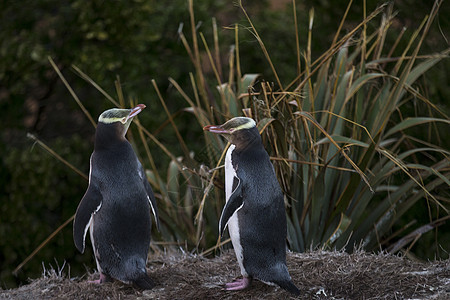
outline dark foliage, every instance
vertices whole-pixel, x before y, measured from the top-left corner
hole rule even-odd
[[[71,226],[67,227],[31,261],[15,279],[10,272],[55,229],[72,215],[86,187],[86,181],[27,140],[26,133],[33,132],[69,161],[87,174],[94,129],[79,110],[48,62],[47,57],[53,58],[85,105],[95,116],[111,105],[99,93],[71,71],[71,65],[77,66],[111,94],[116,94],[114,82],[119,75],[127,99],[137,99],[153,106],[152,114],[141,118],[146,127],[158,130],[165,117],[150,82],[154,78],[163,92],[171,111],[181,110],[180,98],[168,82],[169,75],[181,84],[188,83],[192,65],[177,34],[181,22],[185,25],[183,30],[190,38],[188,5],[186,0],[172,1],[170,5],[163,1],[69,1],[42,0],[38,1],[4,1],[0,10],[1,27],[0,34],[0,116],[2,123],[0,138],[0,250],[0,287],[10,287],[40,273],[41,262],[68,260],[74,273],[82,274],[84,263],[93,266],[92,256],[87,252],[84,256],[76,255],[72,240]],[[268,1],[244,1],[274,60],[278,62],[279,76],[289,82],[296,75],[294,38],[291,10],[269,9]],[[313,40],[313,56],[318,56],[329,44],[348,3],[348,0],[330,1],[313,0],[297,3],[301,36],[306,37],[308,9],[315,7],[315,33],[321,37]],[[225,27],[237,22],[246,27],[239,10],[228,1],[195,1],[196,20],[202,20],[198,25],[210,41],[211,16],[218,19],[219,32],[224,38],[221,43],[222,60],[227,61],[228,48],[233,42],[233,34],[228,35]],[[423,77],[423,86],[441,108],[448,113],[450,60],[446,60]],[[262,73],[268,81],[273,80],[269,67],[251,33],[240,38],[243,73]],[[405,25],[415,29],[424,17],[416,11],[429,12],[432,2],[407,0],[397,3],[401,22],[394,25],[399,34]],[[439,51],[449,46],[442,34],[448,33],[450,6],[444,4],[432,36],[426,42],[425,50]],[[170,130],[164,129],[156,136],[176,151],[179,146]],[[186,118],[185,127],[179,130],[197,148],[197,131],[189,127],[190,121]],[[355,0],[348,17],[351,22],[361,21],[362,4]],[[449,149],[448,131],[443,130],[442,147]],[[423,257],[433,257],[426,246],[416,250]],[[423,218],[423,207],[417,207],[415,213]],[[157,164],[166,167],[168,160],[160,159]],[[371,11],[375,4],[371,2],[366,10]],[[394,34],[389,42],[393,43],[396,38]],[[300,41],[302,50],[306,42]],[[154,150],[157,158],[160,150]]]

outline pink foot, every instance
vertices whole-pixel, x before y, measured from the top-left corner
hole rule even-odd
[[[100,284],[101,283],[101,279],[97,279],[99,280],[88,281],[88,283],[96,284]]]
[[[245,289],[250,286],[251,282],[251,279],[248,277],[243,277],[242,279],[238,279],[230,283],[228,283],[225,285],[225,289],[230,291],[237,290],[241,290]]]
[[[100,284],[110,281],[110,280],[109,276],[107,276],[102,273],[100,273],[100,278],[98,280],[88,281],[90,283],[96,284]]]

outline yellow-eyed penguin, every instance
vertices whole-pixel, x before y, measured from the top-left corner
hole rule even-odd
[[[85,239],[88,229],[90,229],[90,237],[100,277],[95,283],[101,283],[109,281],[113,278],[123,282],[133,284],[142,289],[150,289],[155,285],[146,272],[146,265],[151,237],[151,210],[154,216],[159,230],[156,200],[143,168],[125,135],[134,117],[144,109],[146,105],[140,104],[131,109],[110,109],[102,113],[99,118],[95,136],[94,150],[91,156],[90,163],[89,184],[86,192],[78,206],[73,225],[75,246],[83,254],[85,247]]]
[[[299,289],[293,284],[286,265],[286,243],[287,227],[283,195],[268,155],[263,146],[260,134],[253,119],[245,117],[236,117],[219,126],[210,125],[205,126],[204,130],[223,135],[231,144],[226,154],[225,163],[225,184],[226,204],[223,209],[219,223],[219,233],[221,237],[227,225],[233,246],[241,271],[243,278],[226,284],[226,290],[239,290],[247,288],[254,277],[266,283],[273,283],[294,294],[300,295]]]

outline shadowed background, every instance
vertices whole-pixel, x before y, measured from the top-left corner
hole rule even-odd
[[[179,32],[183,32],[192,46],[191,21],[188,2],[184,0],[173,1],[169,4],[159,1],[4,1],[0,10],[0,114],[1,120],[0,169],[0,286],[10,288],[42,273],[42,264],[56,267],[69,263],[71,276],[79,276],[85,272],[84,264],[90,269],[95,268],[90,246],[83,255],[77,253],[72,240],[72,225],[68,225],[52,240],[14,277],[11,272],[51,233],[73,215],[87,187],[87,181],[27,137],[27,133],[33,134],[71,164],[87,174],[95,129],[75,102],[48,60],[50,55],[95,121],[102,111],[113,106],[97,89],[83,79],[73,67],[79,68],[110,95],[117,98],[118,90],[116,84],[119,76],[126,106],[130,107],[130,101],[147,104],[148,108],[139,117],[140,123],[176,157],[183,156],[187,166],[200,166],[203,162],[213,169],[223,148],[207,149],[201,127],[186,108],[186,103],[173,82],[192,92],[190,72],[196,72]],[[193,221],[205,187],[201,181],[193,186],[182,176],[176,181],[173,176],[173,160],[147,139],[156,167],[161,170],[161,178],[149,171],[150,180],[162,181],[167,190],[155,190],[159,195],[165,226],[161,234],[154,233],[155,241],[202,251],[214,246],[217,238],[217,219],[224,201],[222,196],[217,205],[211,204],[220,193],[211,193],[205,207],[206,221],[197,229]],[[213,49],[214,31],[219,35],[217,65],[228,66],[231,46],[235,43],[235,24],[239,24],[239,52],[242,74],[263,74],[251,82],[258,86],[264,81],[278,82],[256,38],[247,28],[249,24],[241,9],[231,1],[194,1],[195,20],[194,25]],[[282,84],[287,85],[298,73],[292,1],[244,1],[244,6],[268,50]],[[330,46],[348,4],[348,0],[330,1],[296,1],[300,51],[306,53],[310,9],[314,6],[314,26],[310,52],[312,61],[319,58]],[[407,29],[391,57],[399,55],[434,4],[395,0],[394,10],[398,12],[385,41],[390,47],[395,44],[404,27]],[[432,68],[414,84],[417,89],[448,115],[450,111],[449,64],[448,57]],[[422,235],[409,251],[411,256],[423,259],[448,258],[450,234],[445,226]],[[408,223],[425,224],[442,216],[442,210],[435,212],[427,201],[417,201],[389,232],[405,229],[401,235],[367,250],[385,249],[410,231]],[[444,1],[419,54],[434,54],[448,49],[449,7]],[[435,143],[443,149],[449,150],[449,126],[440,124],[436,128],[418,127],[409,135]],[[201,39],[198,44],[202,72],[208,76],[207,81],[214,82],[216,72],[227,82],[228,68],[214,70],[208,62],[208,54]],[[169,111],[176,115],[176,127],[194,158],[189,158],[176,136],[152,83],[153,78]],[[350,8],[342,33],[346,34],[363,20],[363,5],[357,1]],[[138,129],[132,125],[130,138],[147,167],[151,169]],[[177,195],[172,208],[163,200],[174,195],[174,179],[180,192],[189,189],[190,199]],[[449,188],[445,185],[434,193],[448,208]],[[419,104],[403,107],[403,115],[419,115],[424,107]],[[204,90],[214,107],[219,100],[214,84]],[[179,210],[183,210],[174,224],[185,224],[186,228],[170,227],[169,221]],[[381,4],[368,1],[367,15]],[[405,174],[392,178],[392,182],[404,182]],[[375,31],[378,23],[368,23],[368,31]],[[156,242],[152,247],[155,252],[159,249]],[[210,151],[218,151],[212,158]]]

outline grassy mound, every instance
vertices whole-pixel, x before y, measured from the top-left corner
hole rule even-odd
[[[254,281],[250,289],[238,292],[230,292],[223,289],[224,284],[241,275],[233,252],[228,251],[218,257],[210,259],[200,256],[177,252],[161,254],[151,258],[148,266],[150,275],[158,285],[152,290],[143,292],[118,282],[99,285],[89,283],[88,280],[97,279],[99,274],[90,274],[83,278],[70,278],[64,271],[46,270],[41,278],[31,280],[29,284],[16,289],[0,291],[0,299],[207,299],[295,299],[289,293],[277,287]],[[302,292],[301,299],[450,299],[450,260],[425,263],[414,262],[402,257],[383,254],[372,255],[358,250],[351,254],[340,252],[314,251],[301,254],[288,252],[287,261],[292,279]]]

